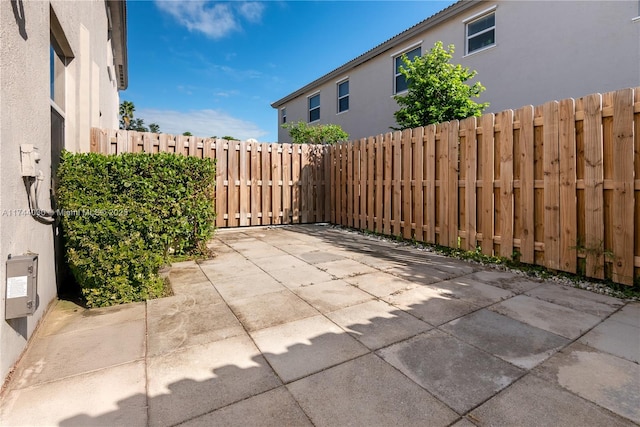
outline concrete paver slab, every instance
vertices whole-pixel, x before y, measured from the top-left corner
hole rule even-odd
[[[602,352],[578,343],[575,343],[535,369],[536,374],[552,382],[557,384],[582,397],[635,422],[640,423],[640,366],[636,363]]]
[[[227,302],[273,292],[285,290],[286,288],[277,281],[267,274],[262,273],[260,274],[254,274],[226,279],[220,279],[215,281],[214,286],[215,288]]]
[[[369,301],[330,313],[326,315],[364,345],[373,350],[387,346],[431,329],[430,325],[382,301]]]
[[[320,250],[314,250],[294,255],[298,258],[303,260],[308,263],[313,265],[321,263],[331,262],[332,261],[345,260],[344,256],[341,255]]]
[[[617,312],[610,316],[608,320],[612,320],[632,326],[640,328],[640,302],[631,302],[626,305],[621,309]]]
[[[408,264],[408,265],[396,267],[386,270],[387,272],[408,280],[414,281],[421,284],[430,284],[453,278],[463,274],[463,273],[458,274],[450,272],[446,272],[429,266]]]
[[[624,358],[633,362],[640,363],[640,327],[636,327],[632,326],[627,323],[618,322],[609,318],[597,326],[578,341],[582,343],[614,355]]]
[[[209,305],[223,302],[223,299],[213,286],[209,280],[205,281],[207,282],[186,284],[177,286],[172,283],[171,284],[174,295],[167,297],[147,301],[148,306],[156,306],[160,308],[177,305],[184,309],[193,308],[202,305]]]
[[[309,426],[313,425],[285,387],[280,387],[249,398],[186,422],[179,426],[184,427],[232,426],[236,425],[270,427],[293,426]]]
[[[381,271],[387,271],[394,268],[406,266],[407,263],[401,260],[391,259],[385,254],[369,253],[357,253],[352,256],[352,259]]]
[[[149,422],[150,426],[173,425],[188,420],[249,397],[282,385],[248,336],[244,335],[203,345],[192,346],[172,353],[150,358],[148,364]]]
[[[313,266],[307,265],[298,267],[292,266],[283,267],[269,272],[272,277],[288,288],[294,288],[302,286],[307,286],[335,279],[335,278],[326,272],[320,270]]]
[[[476,425],[467,419],[466,418],[462,418],[457,422],[450,427],[476,427]]]
[[[251,262],[255,263],[260,269],[270,273],[276,270],[303,268],[310,268],[307,263],[282,251],[282,255],[275,255],[272,257],[255,259],[251,259]]]
[[[147,342],[147,356],[155,356],[193,345],[209,343],[244,334],[244,329],[233,313],[225,303],[219,303],[185,310],[180,304],[172,307],[164,307],[160,309],[155,306],[149,306],[147,325],[148,335]]]
[[[400,308],[432,325],[440,325],[479,309],[479,307],[468,302],[446,296],[434,289],[423,286],[417,288],[389,295],[381,299]]]
[[[602,319],[624,305],[623,301],[609,296],[599,294],[576,288],[554,284],[542,284],[541,286],[526,292],[527,295],[553,303],[598,316]]]
[[[486,306],[494,303],[514,296],[514,293],[504,289],[479,282],[464,282],[457,279],[453,279],[445,281],[439,282],[429,286],[446,296],[451,298],[463,300],[474,304],[478,306]]]
[[[522,370],[438,330],[434,330],[378,351],[384,359],[459,413],[463,414],[510,384],[525,373]]]
[[[509,388],[471,412],[469,417],[477,421],[479,425],[534,427],[547,426],[551,427],[562,426],[587,427],[616,426],[632,426],[633,424],[612,414],[605,410],[562,389],[532,375],[527,375]]]
[[[200,267],[206,276],[208,280],[215,284],[217,280],[221,280],[264,273],[259,266],[248,260],[243,258],[242,260],[234,260],[231,262],[207,263],[201,263]]]
[[[354,260],[346,259],[321,263],[316,264],[317,268],[328,273],[337,278],[343,278],[356,276],[368,273],[376,272],[378,270]]]
[[[483,309],[442,326],[441,328],[466,342],[482,349],[522,368],[530,369],[545,360],[557,351],[569,343],[567,339],[502,315]]]
[[[326,282],[317,284],[310,286],[295,288],[292,291],[319,311],[323,313],[328,313],[343,308],[358,304],[373,299],[371,295],[362,291],[342,280],[333,280]]]
[[[366,353],[368,350],[337,326],[323,316],[316,316],[250,333],[253,339],[273,368],[285,383],[292,381],[334,365],[341,363]]]
[[[147,423],[147,400],[145,392],[145,366],[143,361],[137,361],[47,383],[32,387],[10,391],[0,405],[0,426],[50,426],[54,425],[65,426],[118,426],[145,427]]]
[[[464,283],[473,282],[480,282],[505,289],[517,294],[525,292],[535,288],[541,285],[542,281],[525,277],[511,272],[495,270],[493,269],[485,269],[466,276],[457,278],[457,280]]]
[[[232,310],[248,331],[254,331],[289,322],[308,317],[314,316],[318,314],[316,310],[303,300],[288,290],[259,295],[247,298],[232,301],[228,302]]]
[[[193,261],[182,262],[179,267],[171,268],[169,274],[169,279],[172,285],[178,287],[184,285],[189,285],[195,283],[200,283],[205,282],[208,280],[202,271],[199,265]]]
[[[574,339],[578,337],[601,321],[598,317],[587,313],[581,312],[559,305],[551,303],[524,295],[519,295],[515,297],[489,308],[490,310],[536,327],[570,339]]]
[[[142,359],[145,353],[145,319],[137,319],[128,322],[88,329],[83,329],[66,333],[46,336],[36,340],[29,347],[15,373],[14,387],[22,388],[45,382]]]
[[[316,426],[413,426],[420,425],[437,427],[448,425],[457,418],[456,414],[411,381],[374,355],[370,354],[295,382],[287,386],[297,400]]]
[[[58,300],[47,316],[47,321],[41,325],[38,332],[40,336],[45,336],[98,328],[138,320],[144,320],[145,316],[145,302],[135,303],[105,308],[87,309],[69,301]]]
[[[412,289],[419,285],[390,274],[381,272],[377,272],[346,278],[344,280],[349,283],[377,297],[384,297],[397,292]]]

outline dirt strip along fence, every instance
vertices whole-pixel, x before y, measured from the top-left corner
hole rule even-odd
[[[486,255],[518,258],[521,262],[631,285],[640,275],[640,87],[533,106],[412,129],[397,131],[332,146],[254,143],[162,134],[92,129],[91,151],[109,154],[128,152],[170,152],[217,159],[216,206],[218,227],[325,222],[466,250],[477,250]]]
[[[91,136],[91,151],[106,154],[118,154],[128,152],[144,152],[148,153],[169,152],[204,158],[208,157],[216,160],[216,188],[215,192],[216,226],[221,228],[244,226],[312,223],[329,221],[329,159],[327,146],[320,146],[229,141],[220,139],[119,130],[109,130],[93,128]]]
[[[640,87],[566,100],[512,110],[375,136],[331,147],[331,222],[342,225],[428,243],[469,250],[481,250],[482,254],[519,258],[521,262],[597,278],[609,278],[618,283],[631,285],[640,272]]]

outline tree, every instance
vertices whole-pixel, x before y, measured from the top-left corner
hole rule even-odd
[[[222,139],[230,141],[238,141],[240,140],[232,136],[230,136],[226,135],[228,136],[223,136]]]
[[[193,136],[191,132],[187,131],[186,131],[181,135],[186,136]]]
[[[161,133],[160,128],[160,126],[156,123],[150,123],[149,126],[149,131],[153,133]]]
[[[120,125],[120,129],[128,130],[130,127],[131,121],[133,117],[135,109],[133,102],[129,101],[124,101],[119,105]]]
[[[128,128],[126,129],[141,132],[149,132],[149,130],[144,124],[144,119],[140,118],[136,118],[131,120]]]
[[[400,71],[407,79],[408,91],[406,95],[398,95],[394,97],[401,107],[394,115],[399,127],[391,129],[399,130],[418,127],[473,116],[480,116],[483,110],[488,107],[489,103],[477,103],[470,98],[477,98],[485,89],[479,81],[470,86],[466,82],[475,77],[477,73],[459,65],[454,65],[449,62],[454,52],[454,45],[449,45],[447,50],[443,48],[442,42],[438,41],[427,55],[408,60],[405,55]]]
[[[296,123],[291,123],[282,125],[283,128],[288,130],[293,142],[297,144],[309,143],[310,144],[334,144],[338,142],[348,140],[349,136],[339,125],[334,124],[330,124],[309,126],[307,123],[301,121]]]

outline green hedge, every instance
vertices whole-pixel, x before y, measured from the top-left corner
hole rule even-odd
[[[66,246],[67,259],[73,274],[80,285],[88,306],[97,307],[139,301],[160,296],[164,293],[164,283],[157,273],[159,268],[168,261],[170,255],[196,254],[206,252],[206,242],[213,236],[215,213],[214,205],[215,163],[211,160],[166,153],[156,154],[124,154],[115,156],[98,154],[77,154],[63,152],[59,169],[57,194]]]

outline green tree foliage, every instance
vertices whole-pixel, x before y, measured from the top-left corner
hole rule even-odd
[[[283,128],[288,130],[290,136],[291,136],[293,143],[300,144],[306,143],[313,144],[334,144],[338,142],[347,141],[349,136],[339,125],[333,124],[316,125],[310,126],[306,123],[301,121],[300,122],[282,125]]]
[[[396,130],[412,128],[474,116],[480,116],[483,110],[488,107],[489,103],[477,103],[470,98],[477,98],[485,89],[479,81],[470,86],[466,82],[475,77],[477,73],[459,65],[454,65],[449,62],[454,52],[454,45],[448,45],[448,51],[444,48],[442,42],[438,41],[428,53],[411,61],[404,57],[400,72],[406,77],[408,84],[408,92],[404,95],[396,95],[395,98],[401,108],[393,114],[399,126]]]
[[[223,136],[222,139],[230,141],[239,141],[239,139],[232,136],[230,136],[226,135],[228,136]]]
[[[119,105],[120,125],[120,129],[128,130],[134,115],[135,107],[132,101],[124,101]]]
[[[181,135],[186,136],[193,136],[191,132],[187,131],[186,131]]]
[[[140,118],[134,118],[135,104],[130,101],[123,101],[119,107],[119,113],[120,119],[119,128],[125,130],[131,130],[141,132],[147,132],[160,133],[160,128],[158,124],[152,123],[147,127],[144,123],[144,119]]]

